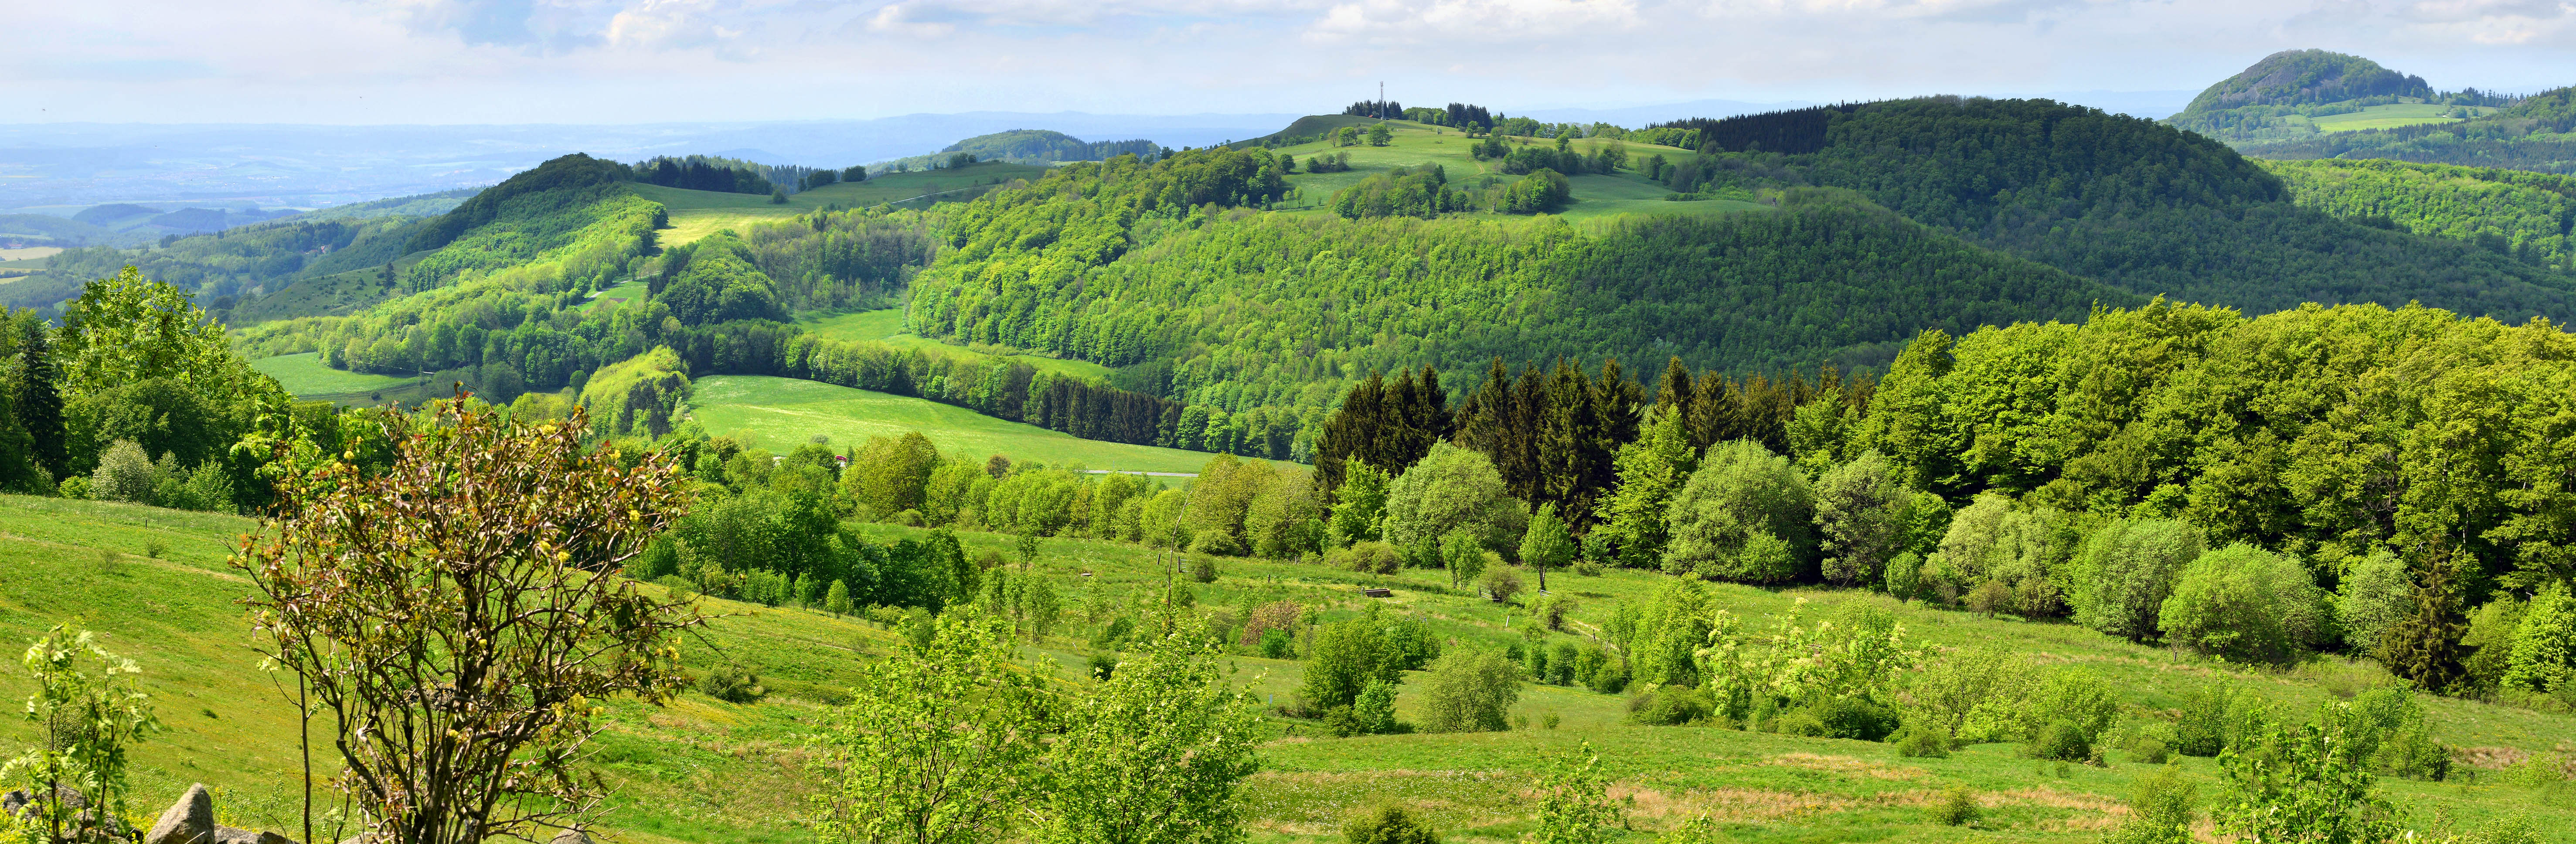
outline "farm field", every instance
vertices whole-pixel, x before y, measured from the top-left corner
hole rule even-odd
[[[795,379],[764,376],[721,375],[697,379],[691,401],[691,414],[711,435],[732,436],[747,445],[782,454],[821,435],[836,449],[855,446],[872,436],[896,436],[918,430],[951,455],[978,459],[993,454],[1051,465],[1127,471],[1196,473],[1212,455],[1198,452],[1083,439],[1041,427],[1003,420],[929,400]]]
[[[41,260],[64,251],[63,247],[51,246],[17,248],[0,248],[0,265],[14,265],[41,266]],[[24,265],[20,262],[36,262]]]
[[[1274,844],[1338,843],[1341,818],[1385,801],[1410,806],[1453,842],[1510,842],[1531,829],[1530,778],[1585,742],[1601,755],[1617,795],[1631,798],[1627,842],[1638,843],[1706,811],[1729,840],[1772,842],[1909,841],[2092,842],[2122,818],[2132,782],[2157,768],[2113,756],[2106,767],[2033,762],[2008,743],[1971,746],[1945,759],[1901,758],[1891,745],[1709,728],[1629,725],[1624,696],[1530,684],[1511,711],[1539,726],[1553,713],[1559,724],[1497,733],[1318,738],[1315,723],[1269,713],[1260,766],[1242,791],[1253,841]],[[248,519],[117,504],[0,495],[0,619],[0,636],[21,642],[55,623],[78,620],[144,668],[140,679],[168,727],[137,752],[137,785],[149,812],[191,781],[210,784],[225,823],[284,828],[294,823],[295,725],[252,655],[239,599],[249,586],[223,563],[235,535],[256,529]],[[892,632],[810,610],[706,599],[714,625],[683,647],[683,665],[699,674],[729,663],[755,671],[771,693],[759,703],[730,704],[687,690],[664,708],[613,700],[590,767],[622,794],[602,830],[619,841],[778,844],[810,840],[803,797],[819,785],[802,764],[801,740],[863,660],[891,649]],[[2292,713],[2355,692],[2379,678],[2371,669],[2329,658],[2294,670],[2246,669],[2110,639],[2063,623],[2032,623],[1892,602],[1868,593],[1710,585],[1713,603],[1760,626],[1795,610],[1813,619],[1850,600],[1881,603],[1934,652],[1995,643],[2032,656],[2044,669],[2083,664],[2109,677],[2131,720],[2165,719],[2182,688],[2226,676]],[[1328,621],[1370,611],[1423,620],[1448,647],[1498,647],[1523,633],[1503,626],[1505,610],[1425,569],[1370,576],[1300,562],[1220,558],[1214,583],[1181,583],[1198,606],[1227,609],[1287,598],[1312,606]],[[1081,684],[1091,638],[1125,600],[1169,583],[1168,553],[1117,543],[1052,537],[1027,575],[1053,582],[1073,609],[1064,627],[1023,653],[1057,664],[1056,682]],[[2527,813],[2550,842],[2566,842],[2576,811],[2566,787],[2533,788],[2467,774],[2442,783],[2381,779],[2381,789],[2420,831]],[[2436,739],[2455,746],[2545,751],[2576,734],[2576,718],[2445,699],[2428,702]],[[1621,604],[1643,600],[1669,581],[1661,574],[1617,570],[1595,578],[1550,573],[1551,589],[1578,602],[1562,642],[1592,634]],[[1302,661],[1236,656],[1234,677],[1264,701],[1287,698],[1300,681]],[[1972,828],[1929,823],[1922,804],[1952,785],[1975,789],[1986,815]],[[1399,718],[1416,719],[1423,675],[1410,672],[1396,699]],[[1012,536],[964,532],[968,553],[1011,553]],[[2218,782],[2212,759],[2178,761],[2212,799]],[[878,541],[922,536],[921,529],[865,524],[860,531]],[[24,740],[26,722],[0,719],[0,743]],[[1364,598],[1364,586],[1389,587],[1391,598]],[[24,693],[15,675],[0,692]]]
[[[1520,177],[1503,175],[1475,159],[1469,149],[1477,141],[1450,129],[1405,121],[1386,121],[1393,135],[1387,147],[1336,147],[1326,140],[1279,148],[1276,152],[1296,156],[1300,171],[1288,178],[1295,193],[1276,208],[1297,213],[1329,214],[1332,194],[1388,169],[1438,164],[1452,184],[1497,184]],[[1671,190],[1636,173],[1573,176],[1574,202],[1563,214],[1573,220],[1629,214],[1703,214],[1768,208],[1755,203],[1726,201],[1675,203],[1661,200]],[[1628,142],[1625,146],[1632,165],[1658,154],[1675,161],[1695,154],[1689,150]],[[1346,125],[1363,126],[1375,122],[1361,118],[1309,118],[1300,121],[1291,133],[1306,134]],[[1331,173],[1305,173],[1309,159],[1322,154],[1348,154],[1351,171]],[[1573,141],[1573,147],[1588,154],[1608,145],[1609,139],[1586,138]],[[1508,138],[1509,143],[1554,143],[1544,139]]]
[[[249,362],[252,368],[275,379],[290,393],[301,399],[344,397],[416,386],[417,379],[346,371],[332,368],[322,362],[317,351],[264,358]]]
[[[2459,122],[2458,118],[2443,116],[2463,108],[2448,105],[2398,103],[2365,107],[2361,112],[2309,118],[2319,131],[2330,132],[2355,131],[2369,129],[2388,129],[2421,124]],[[2476,116],[2485,116],[2498,110],[2493,107],[2465,107]]]
[[[1074,376],[1089,380],[1104,379],[1111,374],[1110,368],[1086,361],[1065,359],[976,346],[956,346],[903,331],[904,310],[899,307],[836,314],[822,313],[808,314],[797,321],[808,333],[824,338],[848,341],[872,341],[899,348],[920,349],[934,354],[957,358],[1005,357],[1028,364],[1040,371]]]
[[[922,171],[885,175],[858,183],[838,183],[789,196],[786,204],[770,204],[770,196],[690,190],[639,183],[632,185],[639,195],[667,206],[671,226],[659,234],[662,246],[686,245],[722,229],[743,227],[752,222],[786,218],[830,206],[849,208],[920,199],[929,203],[969,200],[996,184],[1042,175],[1046,168],[992,161],[957,170]]]

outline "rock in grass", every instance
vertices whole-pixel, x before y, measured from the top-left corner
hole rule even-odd
[[[216,826],[214,838],[215,844],[293,844],[292,839],[275,832],[257,832],[224,826]]]
[[[592,844],[591,839],[579,829],[568,828],[561,831],[552,838],[549,844]]]
[[[216,827],[210,793],[201,782],[193,785],[173,806],[164,812],[144,840],[144,844],[215,844]]]

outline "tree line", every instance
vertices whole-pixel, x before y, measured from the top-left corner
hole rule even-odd
[[[2156,301],[2142,308],[2098,311],[2083,324],[2049,322],[1923,334],[1876,380],[1736,384],[1668,366],[1651,403],[1613,367],[1595,378],[1564,364],[1512,374],[1498,362],[1455,415],[1443,415],[1436,372],[1363,384],[1328,421],[1317,468],[1337,546],[1384,540],[1410,565],[1455,566],[1451,542],[1540,566],[1632,566],[1708,581],[1834,584],[1989,613],[2063,619],[2133,641],[2170,643],[2239,661],[2284,662],[2318,650],[2370,655],[2425,690],[2457,694],[2550,695],[2576,678],[2576,665],[2556,643],[2576,635],[2568,590],[2576,584],[2576,525],[2564,486],[2576,344],[2545,320],[2516,327],[2427,308],[2313,307],[2261,316]],[[1436,508],[1395,503],[1420,472],[1443,494]]]

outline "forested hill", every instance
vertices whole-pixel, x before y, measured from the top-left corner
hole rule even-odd
[[[1760,152],[1720,152],[1689,164],[1676,178],[1703,190],[1732,185],[1784,183],[1848,187],[1915,220],[1949,229],[1962,237],[2135,293],[2269,311],[2316,303],[2375,302],[2396,307],[2412,302],[2515,322],[2536,314],[2567,320],[2576,280],[2466,244],[2367,226],[2293,204],[2279,181],[2223,144],[2157,123],[2044,100],[1991,100],[1942,97],[1777,113],[1715,121],[1704,133],[1716,147],[1727,137],[1770,138]]]
[[[2474,244],[2484,249],[2563,272],[2576,270],[2576,177],[2491,168],[2475,168],[2385,160],[2327,160],[2263,162],[2266,168],[2284,181],[2296,203],[2375,225]]]
[[[2133,297],[2045,267],[1983,250],[1880,209],[1847,192],[1812,190],[1785,195],[1778,213],[1628,220],[1590,233],[1557,221],[1338,219],[1210,209],[1194,203],[1255,201],[1272,191],[1268,157],[1257,152],[1188,153],[1163,164],[1068,165],[1025,189],[1000,191],[957,213],[946,232],[951,248],[913,283],[912,328],[927,335],[1008,345],[1147,370],[1144,387],[1235,412],[1261,405],[1323,406],[1358,372],[1425,365],[1471,372],[1490,359],[1607,358],[1658,367],[1675,354],[1694,366],[1744,369],[1809,365],[1834,358],[1881,361],[1923,328],[2079,317],[2095,304],[2129,304]]]

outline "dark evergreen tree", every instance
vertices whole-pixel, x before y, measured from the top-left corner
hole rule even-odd
[[[2413,593],[2414,614],[2386,629],[2376,655],[2392,673],[2436,694],[2453,690],[2466,679],[2462,641],[2468,629],[2465,589],[2459,563],[2447,545],[2435,545],[2424,552]]]
[[[15,408],[21,424],[32,436],[35,462],[53,478],[60,479],[67,470],[68,452],[63,416],[63,404],[57,384],[58,369],[51,359],[51,333],[42,320],[26,320],[23,346],[24,368]]]

